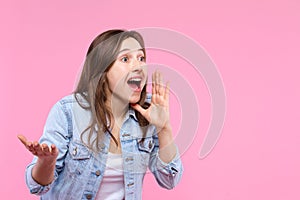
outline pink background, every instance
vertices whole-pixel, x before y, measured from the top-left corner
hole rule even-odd
[[[1,138],[0,142],[1,162],[0,188],[2,199],[39,199],[29,194],[24,181],[24,168],[33,158],[18,141],[16,135],[21,133],[26,135],[31,139],[37,139],[41,134],[49,109],[57,100],[72,91],[90,41],[99,33],[109,28],[124,28],[131,29],[145,27],[160,27],[176,30],[192,38],[204,47],[216,64],[223,79],[227,97],[227,114],[221,138],[209,156],[201,161],[198,156],[199,150],[209,124],[210,106],[209,94],[201,77],[189,79],[189,73],[184,75],[194,87],[198,99],[201,116],[198,132],[190,147],[182,156],[185,169],[184,175],[179,185],[172,191],[163,190],[156,184],[152,175],[146,175],[143,195],[144,199],[203,199],[207,200],[300,199],[300,105],[299,75],[300,29],[300,2],[295,0],[261,0],[195,1],[197,0],[173,1],[152,0],[147,2],[139,1],[92,0],[88,1],[69,0],[61,1],[11,0],[6,2],[2,1],[0,7],[1,36],[0,41],[0,90],[2,94],[0,100]],[[183,64],[170,59],[165,61],[175,69],[182,70]],[[169,56],[159,58],[154,56],[152,62],[161,62]]]

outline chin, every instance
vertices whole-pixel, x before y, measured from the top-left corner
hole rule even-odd
[[[132,104],[138,103],[140,100],[140,95],[134,95],[129,98],[129,103]]]

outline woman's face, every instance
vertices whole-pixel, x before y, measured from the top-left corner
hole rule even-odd
[[[113,98],[117,98],[114,100],[120,100],[125,103],[137,103],[140,99],[141,94],[142,90],[146,83],[147,77],[147,72],[145,60],[145,56],[140,45],[138,41],[131,37],[129,37],[122,42],[119,53],[116,60],[112,66],[107,73],[107,76],[110,90],[113,92]]]

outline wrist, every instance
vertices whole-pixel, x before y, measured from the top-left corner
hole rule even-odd
[[[172,127],[171,127],[170,123],[168,123],[159,131],[158,136],[158,137],[160,141],[160,143],[166,144],[167,143],[171,143],[169,142],[173,141]]]
[[[161,130],[160,132],[163,132],[172,133],[172,127],[170,123],[168,121]]]
[[[54,167],[56,163],[56,158],[41,158],[39,157],[37,161],[37,164],[42,167],[49,168]]]

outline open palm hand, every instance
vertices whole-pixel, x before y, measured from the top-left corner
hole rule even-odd
[[[142,108],[141,106],[137,104],[131,106],[143,115],[151,124],[155,125],[158,130],[158,132],[166,126],[168,125],[169,121],[169,83],[165,87],[163,84],[163,79],[162,75],[159,71],[155,71],[152,75],[152,97],[150,107],[147,109]]]

